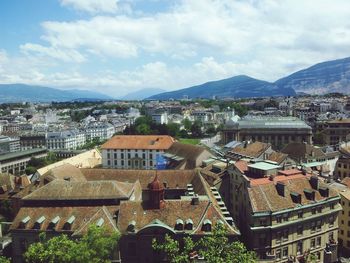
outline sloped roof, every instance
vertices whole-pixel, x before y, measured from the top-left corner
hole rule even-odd
[[[197,170],[132,170],[128,170],[106,169],[80,169],[88,181],[105,180],[116,180],[122,182],[135,182],[139,179],[142,189],[147,189],[150,182],[152,182],[157,173],[159,181],[166,184],[168,188],[187,188],[187,184],[191,183],[191,182],[197,174]]]
[[[290,143],[284,147],[281,151],[283,153],[288,154],[291,158],[296,159],[304,158],[309,157],[314,157],[319,158],[324,157],[326,156],[324,152],[319,148],[309,144],[302,143],[298,143],[294,142],[295,143]]]
[[[275,152],[271,153],[267,159],[268,160],[273,161],[279,164],[283,162],[288,156],[288,154],[278,152]]]
[[[230,151],[229,150],[229,154],[237,154],[254,158],[258,158],[260,156],[270,147],[271,147],[271,144],[267,143],[259,142],[254,142],[249,144],[245,147],[241,145],[237,146]]]
[[[192,169],[196,168],[196,162],[202,153],[206,153],[205,159],[208,159],[212,154],[205,148],[201,146],[194,145],[181,143],[179,142],[174,142],[172,145],[166,152],[167,153],[184,158],[184,162],[186,162],[185,169]]]
[[[118,135],[113,137],[101,146],[102,149],[151,149],[166,150],[170,148],[175,141],[175,139],[170,136],[166,135]]]
[[[134,185],[133,183],[129,183],[114,181],[102,181],[80,182],[73,182],[62,180],[55,180],[38,189],[23,198],[25,200],[72,200],[95,199],[127,199],[131,195]]]
[[[116,227],[114,220],[110,220],[118,209],[118,206],[77,206],[73,207],[69,206],[64,207],[22,207],[19,211],[13,222],[10,229],[13,231],[19,230],[23,231],[28,230],[32,231],[35,223],[40,217],[44,216],[45,218],[38,231],[48,230],[49,224],[54,218],[58,216],[59,220],[55,227],[55,231],[64,231],[73,232],[73,235],[82,235],[86,233],[88,225],[96,223],[99,218],[104,218],[104,225],[108,231],[116,231]],[[70,230],[65,230],[64,225],[73,215],[75,218]],[[30,219],[23,229],[21,226],[21,221],[29,215]]]
[[[337,197],[337,192],[331,188],[329,188],[329,197],[325,197],[321,196],[320,192],[312,189],[309,180],[309,176],[305,176],[303,177],[299,177],[283,180],[283,184],[285,185],[285,195],[281,196],[277,191],[275,181],[263,184],[252,185],[248,189],[248,193],[252,208],[253,212],[277,211],[287,209],[294,208],[300,205],[300,204],[293,202],[291,195],[292,192],[301,194],[301,205],[312,204],[319,201],[324,200],[330,197]],[[304,192],[305,188],[315,192],[315,201],[307,199]],[[320,181],[319,180],[319,186],[328,187]]]
[[[59,166],[53,168],[43,175],[45,177],[51,181],[55,179],[61,179],[61,180],[69,178],[70,181],[86,181],[86,179],[80,169],[73,165],[68,163],[66,163]]]
[[[203,233],[201,229],[204,220],[209,218],[215,225],[220,219],[222,222],[223,218],[215,208],[207,197],[199,200],[198,205],[193,205],[191,200],[165,200],[165,206],[161,209],[148,209],[147,204],[140,201],[139,202],[127,201],[121,203],[118,218],[117,226],[121,233],[125,234],[128,233],[128,226],[131,221],[135,221],[136,225],[135,226],[136,232],[142,229],[157,219],[167,226],[176,231],[174,228],[177,220],[181,218],[184,222],[190,218],[193,222],[193,229],[187,232],[194,234],[199,234]],[[238,233],[233,231],[229,234],[236,234]]]

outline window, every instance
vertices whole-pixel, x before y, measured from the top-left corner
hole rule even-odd
[[[153,159],[153,154],[151,152],[149,155],[150,160],[151,159]]]
[[[320,219],[318,222],[317,220],[316,229],[318,231],[320,231],[321,230],[322,222]]]
[[[124,153],[121,153],[121,159],[124,159]]]
[[[321,237],[317,237],[316,240],[316,246],[319,247],[321,246]]]
[[[277,216],[276,219],[277,223],[281,223],[282,221],[282,217],[281,216]]]
[[[319,213],[322,213],[322,206],[319,206],[317,209],[318,214]]]
[[[311,212],[312,212],[313,215],[316,214],[316,208],[312,208]]]
[[[310,246],[311,248],[315,248],[315,238],[312,238],[311,241]]]
[[[282,232],[280,231],[279,230],[276,234],[276,243],[280,243],[281,241],[282,236]]]
[[[281,257],[281,249],[277,249],[276,252],[276,259],[280,259]]]
[[[288,256],[288,247],[284,247],[283,250],[283,258],[289,257]]]
[[[283,241],[288,241],[288,239],[289,233],[287,228],[285,231],[284,229],[283,236]]]
[[[297,228],[297,233],[298,235],[302,235],[303,233],[303,226],[302,225],[298,225]]]
[[[129,159],[131,158],[131,154],[129,152],[127,156],[128,156],[128,160]]]
[[[315,222],[311,222],[311,233],[315,232],[316,230],[316,223]]]
[[[303,218],[303,211],[298,211],[298,218]]]
[[[335,208],[335,204],[333,203],[330,204],[330,209],[334,209]]]
[[[284,214],[283,217],[283,221],[285,222],[289,220],[289,214],[287,213],[288,214]]]
[[[297,254],[299,255],[303,253],[303,241],[299,240],[301,241],[298,241],[297,246]]]

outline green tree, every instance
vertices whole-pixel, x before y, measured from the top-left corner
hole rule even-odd
[[[0,257],[0,263],[10,263],[10,260],[8,258],[1,256]]]
[[[200,121],[196,121],[192,124],[191,129],[192,137],[197,138],[199,138],[203,136],[202,127],[202,123]]]
[[[215,263],[224,263],[228,262],[237,263],[248,263],[256,261],[256,257],[255,253],[247,250],[243,243],[237,241],[235,242],[229,242],[229,239],[227,237],[227,230],[223,224],[216,224],[211,235],[207,235],[198,241],[200,249],[199,250],[199,254],[203,256],[208,262]]]
[[[65,234],[48,239],[47,240],[44,233],[40,235],[40,241],[29,246],[29,247],[24,256],[26,263],[54,263],[58,262],[73,263],[83,262],[92,263],[106,263],[111,262],[110,257],[117,244],[119,237],[118,233],[111,234],[107,234],[106,229],[102,227],[102,229],[92,224],[89,229],[86,235],[79,239],[75,240],[71,239]]]
[[[13,218],[13,211],[12,207],[11,202],[10,200],[1,200],[0,203],[0,215],[2,215],[5,219],[7,221],[11,221]]]
[[[152,133],[151,129],[149,125],[145,123],[141,123],[143,124],[140,124],[136,126],[136,130],[137,134],[146,135],[148,135]]]
[[[256,262],[256,255],[253,251],[248,251],[242,243],[237,241],[233,242],[230,242],[227,236],[227,228],[222,224],[216,224],[213,229],[212,233],[203,237],[194,243],[190,237],[186,237],[182,240],[183,246],[180,245],[181,241],[174,240],[168,235],[165,236],[164,242],[158,242],[155,238],[152,242],[153,249],[165,253],[170,263],[190,262],[189,256],[191,252],[198,251],[199,255],[204,256],[206,262],[217,263],[224,263],[228,262],[237,263],[249,263]]]
[[[172,239],[167,233],[165,236],[165,240],[164,242],[160,242],[158,243],[156,239],[152,239],[152,248],[157,251],[161,251],[165,253],[168,261],[169,260],[170,263],[185,263],[190,262],[190,259],[189,254],[194,250],[195,244],[191,238],[186,236],[183,240],[184,245],[181,249],[179,241]]]
[[[35,173],[37,170],[35,167],[31,166],[27,166],[25,170],[26,175],[30,175]]]
[[[182,123],[184,127],[184,128],[187,132],[191,130],[192,123],[191,122],[188,118],[184,118],[186,119],[183,119]]]
[[[178,137],[179,135],[180,129],[180,125],[176,123],[169,123],[168,126],[168,132],[170,136],[174,137]]]

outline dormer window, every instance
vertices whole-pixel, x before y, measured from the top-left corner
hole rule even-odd
[[[104,220],[105,219],[101,218],[97,220],[99,221],[96,222],[96,226],[99,227],[100,227],[104,224]]]
[[[184,229],[184,223],[182,219],[177,219],[176,222],[175,226],[175,230],[180,231]]]
[[[73,224],[75,220],[75,216],[72,215],[67,221],[64,225],[64,230],[71,230],[72,224]]]
[[[202,230],[206,232],[210,232],[212,227],[212,223],[209,219],[205,219],[207,220],[204,220],[202,228]]]
[[[54,229],[59,221],[60,219],[59,215],[58,217],[57,215],[56,217],[52,219],[48,227],[49,229],[54,230]]]
[[[34,229],[41,229],[42,223],[46,220],[45,216],[41,216],[35,223],[34,225]]]
[[[25,228],[27,224],[30,220],[31,219],[30,216],[26,216],[25,219],[24,217],[20,223],[20,228]]]
[[[192,219],[187,219],[185,223],[185,230],[192,230],[193,228],[193,223]]]

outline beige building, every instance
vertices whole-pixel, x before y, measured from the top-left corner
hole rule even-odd
[[[258,141],[272,144],[273,148],[279,149],[291,142],[305,142],[311,144],[312,142],[312,129],[303,121],[294,117],[266,117],[256,118],[250,117],[252,118],[241,119],[236,122],[228,121],[223,130],[223,138],[225,145],[231,141]]]
[[[228,169],[231,193],[229,210],[242,233],[242,237],[248,248],[256,251],[261,261],[266,262],[294,262],[304,260],[311,254],[315,255],[319,262],[334,262],[337,258],[338,218],[338,214],[341,209],[339,202],[340,198],[336,191],[328,187],[316,177],[296,169],[282,170],[280,166],[270,162],[262,162],[250,163],[241,159]]]
[[[347,141],[347,137],[350,133],[350,119],[339,119],[341,120],[336,120],[330,121],[325,124],[325,128],[322,132],[325,144],[330,145],[334,145]]]
[[[175,141],[175,139],[170,136],[160,135],[119,135],[113,137],[104,144],[102,146],[102,164],[103,168],[126,169],[156,169],[157,157],[162,154],[172,146]]]
[[[341,200],[341,204],[343,208],[342,212],[339,215],[339,238],[338,236],[339,242],[339,246],[343,248],[345,253],[348,255],[350,254],[350,189],[348,188],[340,192]]]

